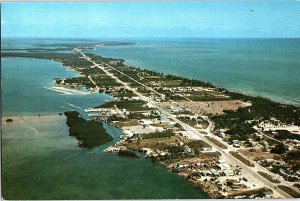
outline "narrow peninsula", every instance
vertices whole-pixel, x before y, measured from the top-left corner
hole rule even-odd
[[[211,198],[283,198],[300,197],[300,107],[276,102],[266,98],[246,95],[217,87],[210,83],[138,68],[126,65],[124,60],[120,59],[107,58],[89,53],[91,46],[84,48],[79,45],[74,44],[63,48],[70,48],[70,53],[46,53],[42,52],[14,53],[1,53],[2,57],[24,57],[48,59],[60,62],[65,66],[80,73],[80,77],[63,79],[55,78],[55,85],[68,89],[85,88],[94,93],[105,93],[113,96],[114,100],[105,103],[94,107],[85,109],[86,114],[96,121],[88,121],[79,116],[79,112],[65,112],[68,119],[67,123],[70,128],[70,135],[75,136],[80,142],[80,147],[91,148],[112,140],[111,136],[106,133],[99,120],[119,128],[124,132],[120,141],[106,149],[107,152],[114,152],[124,156],[136,157],[135,152],[140,151],[148,158],[164,165],[168,170],[176,173],[207,192]]]

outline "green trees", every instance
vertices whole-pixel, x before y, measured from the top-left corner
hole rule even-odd
[[[279,143],[281,144],[277,144],[274,148],[271,149],[271,153],[280,154],[284,153],[286,150],[286,149],[283,143]]]
[[[300,135],[296,134],[294,134],[286,130],[276,130],[276,135],[275,133],[274,138],[280,140],[293,139],[300,140]]]
[[[292,164],[293,164],[293,168],[297,170],[299,170],[300,168],[300,150],[293,150],[289,152],[288,152],[285,157],[284,159],[287,163]]]
[[[175,135],[173,131],[174,130],[166,130],[162,132],[158,132],[150,133],[142,135],[143,140],[144,139],[157,138],[171,137]]]
[[[13,119],[6,119],[6,122],[13,122]]]
[[[93,120],[92,121],[88,121],[81,117],[79,113],[76,111],[69,111],[64,113],[67,117],[67,122],[66,122],[69,127],[69,131],[70,135],[76,137],[79,141],[79,146],[83,148],[92,148],[110,141],[113,139],[106,131],[103,126],[103,122],[97,122]]]
[[[101,105],[94,107],[97,108],[111,108],[115,105],[120,109],[126,109],[130,111],[137,111],[146,110],[146,108],[142,106],[147,103],[146,102],[141,100],[119,100],[117,101],[113,101],[107,102]]]
[[[82,77],[72,77],[66,78],[64,82],[67,84],[82,85],[86,87],[87,88],[93,88],[96,86],[86,77],[80,76]]]

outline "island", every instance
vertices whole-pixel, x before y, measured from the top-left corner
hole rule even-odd
[[[70,136],[74,136],[78,141],[79,139],[79,146],[83,148],[92,148],[108,142],[113,140],[111,139],[114,139],[108,134],[103,126],[103,123],[98,121],[98,122],[94,120],[89,121],[81,117],[81,115],[76,111],[68,111],[64,113],[66,115],[67,119],[66,123],[69,127],[69,130]]]

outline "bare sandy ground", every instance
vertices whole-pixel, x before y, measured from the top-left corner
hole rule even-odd
[[[79,94],[90,94],[93,93],[89,91],[87,92],[78,90],[64,87],[53,87],[49,88],[47,87],[43,87],[45,88],[49,90],[50,90],[54,91],[59,92],[66,95]]]
[[[229,100],[227,101],[208,101],[204,102],[200,101],[187,101],[177,102],[178,105],[190,111],[192,111],[198,114],[203,115],[209,114],[216,115],[223,114],[224,112],[222,111],[227,110],[235,110],[239,108],[240,107],[246,107],[251,105],[250,103],[244,102],[240,100]],[[160,103],[162,107],[174,105],[175,107],[174,103],[164,102]]]
[[[271,159],[278,158],[278,155],[267,152],[265,152],[261,149],[248,148],[246,149],[240,149],[240,151],[243,155],[252,160],[256,160],[254,161],[260,160]]]
[[[260,126],[264,128],[264,130],[273,130],[271,131],[278,130],[287,130],[295,134],[300,134],[300,126],[290,125],[276,125],[269,123],[262,124],[261,122]]]

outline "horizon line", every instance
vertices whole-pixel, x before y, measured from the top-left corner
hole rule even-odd
[[[300,36],[296,37],[59,37],[37,36],[31,37],[33,36],[1,36],[1,39],[12,39],[14,38],[19,39],[23,38],[24,39],[28,38],[29,39],[86,39],[84,40],[93,39],[300,39]]]

